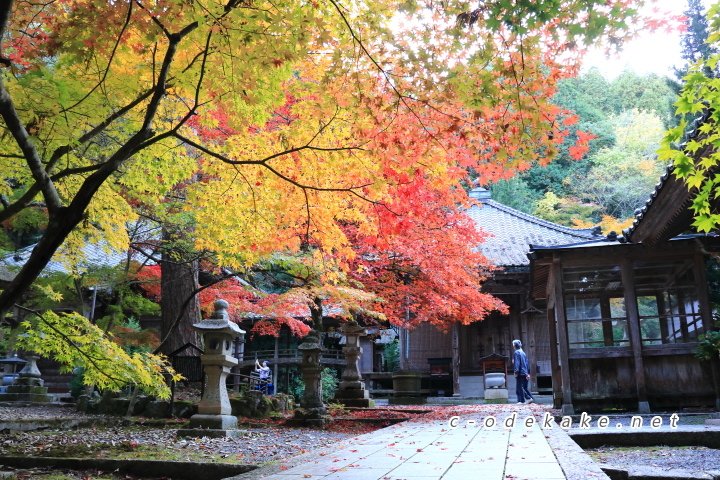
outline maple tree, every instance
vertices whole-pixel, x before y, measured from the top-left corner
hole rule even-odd
[[[717,66],[720,61],[720,11],[720,4],[715,3],[707,10],[707,34],[706,47],[692,55],[686,51],[685,60],[693,60],[683,78],[684,83],[675,106],[677,116],[683,116],[678,126],[667,131],[659,153],[660,159],[672,163],[674,167],[673,174],[684,181],[694,196],[690,208],[695,212],[693,226],[700,232],[716,231],[720,225],[720,214],[717,210],[716,205],[720,184],[720,179],[716,173],[720,157],[717,149],[718,129],[718,121],[720,117],[720,95],[718,91],[720,80],[717,75]],[[696,118],[703,119],[699,124],[691,123]],[[685,138],[688,131],[693,133],[692,138]]]
[[[0,297],[2,317],[34,281],[60,245],[102,240],[119,249],[128,245],[126,223],[138,216],[138,205],[159,205],[183,186],[181,207],[172,213],[174,221],[186,224],[194,250],[213,252],[217,264],[242,270],[275,251],[296,252],[311,244],[323,286],[341,281],[357,255],[343,226],[354,225],[361,237],[388,236],[386,246],[400,248],[384,224],[396,198],[408,199],[422,190],[432,194],[456,189],[470,166],[483,179],[503,178],[537,163],[547,163],[571,131],[575,118],[550,102],[558,81],[576,72],[578,51],[597,40],[615,48],[643,24],[658,27],[661,22],[641,18],[633,7],[643,0],[542,0],[535,2],[497,1],[469,11],[466,2],[373,1],[345,4],[337,0],[271,3],[251,0],[123,0],[115,2],[96,0],[15,1],[0,4],[0,63],[4,66],[0,84],[1,152],[0,223],[40,206],[47,224],[31,256]],[[581,156],[589,139],[581,137],[572,154]]]
[[[466,324],[485,318],[492,310],[507,313],[507,307],[498,299],[481,291],[482,283],[494,268],[489,261],[475,248],[484,241],[485,236],[464,212],[448,210],[447,205],[460,202],[466,193],[452,190],[433,191],[416,184],[399,190],[389,209],[380,213],[383,217],[378,235],[366,235],[354,226],[346,227],[358,251],[348,269],[348,276],[385,300],[377,308],[393,323],[410,329],[425,321],[445,331],[455,322]]]
[[[83,381],[86,385],[94,385],[101,389],[118,390],[128,385],[133,385],[152,395],[165,399],[170,398],[170,389],[162,375],[166,374],[175,380],[181,379],[165,361],[163,357],[142,351],[128,353],[115,342],[99,327],[90,323],[88,319],[77,313],[60,314],[50,311],[45,313],[33,312],[32,321],[28,320],[23,322],[25,334],[18,337],[16,346],[46,356],[52,357],[61,363],[61,370],[69,373],[74,367],[82,366],[84,374]]]
[[[84,241],[101,236],[117,245],[125,242],[120,222],[135,214],[123,194],[138,191],[150,203],[198,170],[196,155],[203,155],[203,180],[188,187],[187,210],[213,206],[193,213],[202,236],[196,246],[220,252],[222,264],[248,264],[272,249],[297,248],[298,231],[318,237],[328,249],[343,248],[343,235],[331,222],[344,216],[361,217],[371,203],[382,203],[395,185],[418,175],[433,175],[438,183],[450,165],[478,163],[487,176],[502,175],[502,169],[549,157],[568,127],[554,123],[561,111],[547,101],[557,80],[573,71],[560,63],[575,46],[604,38],[615,44],[633,30],[624,17],[635,12],[624,2],[573,0],[520,4],[502,1],[469,13],[463,3],[434,4],[377,2],[346,7],[336,2],[256,4],[249,1],[128,1],[112,3],[82,0],[57,2],[5,2],[1,9],[4,71],[0,111],[5,124],[2,192],[5,200],[0,220],[11,218],[40,199],[47,210],[48,226],[34,254],[0,299],[3,312],[34,279],[60,243]],[[195,124],[223,132],[223,138],[211,143],[201,138],[189,122],[196,117]],[[274,128],[262,128],[279,107],[292,113]],[[414,23],[388,28],[399,8]],[[445,140],[461,143],[468,153],[461,156],[444,146]],[[289,106],[287,96],[298,98]]]

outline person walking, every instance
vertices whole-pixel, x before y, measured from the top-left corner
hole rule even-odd
[[[534,398],[529,391],[528,384],[530,378],[529,369],[529,364],[527,356],[522,349],[522,344],[520,340],[516,339],[512,343],[515,350],[513,355],[514,371],[514,375],[516,379],[516,387],[517,403],[525,403],[526,398],[528,404],[529,404],[534,402]]]

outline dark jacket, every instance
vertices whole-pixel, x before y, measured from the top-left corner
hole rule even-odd
[[[525,376],[529,374],[529,366],[527,357],[525,353],[522,349],[516,349],[514,352],[514,373],[519,376]]]

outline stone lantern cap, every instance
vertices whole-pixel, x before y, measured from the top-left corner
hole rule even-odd
[[[360,337],[366,336],[365,327],[361,326],[354,320],[343,325],[340,329],[341,332],[344,336],[344,341],[341,339],[340,343],[345,345],[350,348],[357,348],[359,345],[359,341]]]
[[[227,301],[221,299],[217,299],[214,304],[215,309],[210,318],[201,320],[199,323],[193,325],[194,329],[201,333],[206,332],[210,332],[225,333],[233,337],[237,337],[245,334],[246,332],[233,322],[229,321],[229,315],[227,311],[229,304]]]
[[[364,336],[366,335],[365,326],[360,326],[357,322],[353,320],[341,326],[340,330],[342,334],[347,335],[351,335]]]
[[[312,329],[303,340],[303,343],[298,346],[298,350],[307,350],[322,349],[320,337],[320,333]]]

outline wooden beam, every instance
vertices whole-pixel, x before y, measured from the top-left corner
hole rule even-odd
[[[622,280],[624,288],[625,303],[630,341],[633,354],[636,386],[638,399],[638,413],[650,413],[649,403],[647,399],[645,375],[642,354],[642,343],[636,294],[633,271],[632,259],[626,257],[621,264]]]
[[[647,345],[643,347],[643,357],[654,356],[679,355],[694,355],[698,343],[696,342],[681,344],[682,343],[674,344]]]
[[[552,257],[546,257],[548,258],[534,259],[533,262],[533,266],[547,266],[551,267],[553,262]]]
[[[601,348],[596,348],[574,349],[569,355],[569,359],[584,359],[607,358],[614,358],[633,357],[633,351],[627,347],[603,347]]]

